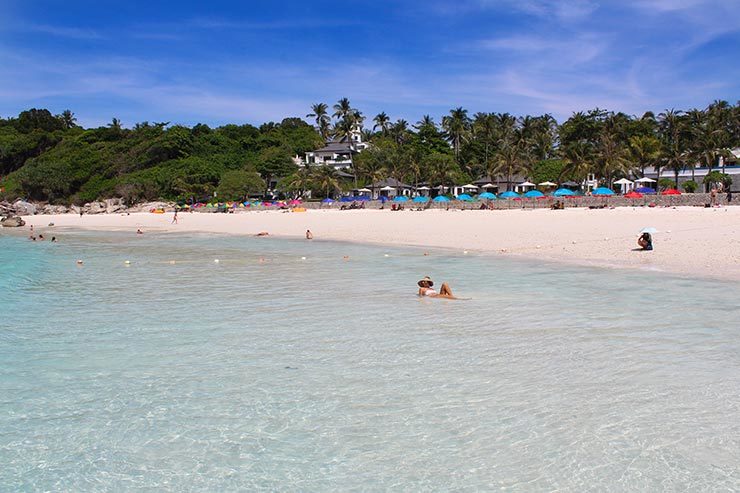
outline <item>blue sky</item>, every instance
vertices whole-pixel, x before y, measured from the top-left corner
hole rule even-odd
[[[573,112],[598,107],[635,114],[672,108],[704,107],[714,99],[740,100],[740,0],[384,0],[368,1],[288,0],[227,2],[211,1],[145,2],[1,0],[0,5],[0,116],[10,116],[30,107],[47,107],[56,114],[69,107],[84,126],[102,125],[117,116],[126,127],[143,120],[189,124],[258,123],[309,114],[310,104],[347,98],[369,118],[381,111],[414,122],[427,113],[437,118],[460,105],[470,110],[535,114],[550,113],[562,121]]]

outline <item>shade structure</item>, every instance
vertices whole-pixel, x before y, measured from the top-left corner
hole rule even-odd
[[[321,202],[326,204],[330,204],[334,202],[335,201],[330,198],[326,198],[321,201]]]
[[[294,199],[295,200],[291,200],[288,204],[292,206],[300,205],[302,202],[300,200]]]
[[[636,192],[644,194],[656,194],[656,192],[654,189],[647,187],[640,187],[633,190]]]
[[[655,183],[656,181],[656,180],[646,177],[641,178],[634,181],[637,183]]]
[[[553,187],[557,186],[557,184],[549,181],[545,181],[537,184],[539,185],[537,186],[546,187]]]
[[[598,188],[597,188],[592,191],[592,195],[609,196],[614,195],[614,191],[610,189],[605,187],[600,187]]]
[[[523,187],[532,187],[537,186],[533,183],[528,181],[526,181],[519,184],[518,185],[518,186]]]
[[[357,192],[362,193],[370,193],[371,191],[370,189],[366,188],[361,188],[357,190]]]
[[[367,201],[371,200],[369,196],[365,195],[358,195],[360,196],[355,196],[355,199],[358,201]]]
[[[531,190],[527,192],[523,195],[523,196],[527,198],[538,198],[546,196],[541,192],[537,190]]]
[[[471,196],[468,194],[461,194],[456,196],[457,200],[466,201],[471,201],[473,200]]]
[[[675,189],[668,189],[662,192],[661,191],[661,195],[681,195],[681,193],[679,190]]]
[[[630,184],[634,183],[632,181],[625,178],[622,178],[622,179],[615,181],[614,184],[622,185],[626,184]]]
[[[418,203],[425,203],[429,201],[430,200],[428,197],[424,196],[418,196],[413,199],[413,202]]]
[[[439,195],[433,199],[433,202],[450,202],[450,199],[447,197],[443,195]]]
[[[426,186],[422,186],[415,189],[418,190],[422,190],[426,191],[430,190],[430,187]]]
[[[625,198],[635,199],[642,198],[643,196],[643,194],[633,191],[631,191],[624,195]]]
[[[394,191],[397,189],[395,188],[390,186],[386,186],[379,189],[382,191]]]
[[[400,195],[398,196],[397,196],[392,200],[395,202],[405,202],[409,200],[408,196]]]
[[[512,191],[505,191],[499,195],[499,198],[507,199],[514,198],[518,198],[521,196],[517,193]]]
[[[478,188],[478,187],[472,184],[467,184],[462,187],[462,188],[467,190],[468,189],[477,190]]]
[[[480,188],[496,188],[498,187],[490,182],[480,186]]]
[[[574,196],[575,194],[574,192],[570,190],[565,188],[561,188],[553,192],[553,196],[559,197],[568,196]]]
[[[654,227],[645,227],[640,230],[640,233],[646,233],[653,234],[658,232],[658,230]]]
[[[488,192],[484,192],[480,194],[479,194],[478,198],[481,199],[490,200],[492,200],[496,199],[496,195],[494,193]]]
[[[580,186],[580,184],[576,182],[572,181],[567,181],[562,184],[563,187],[576,187]]]

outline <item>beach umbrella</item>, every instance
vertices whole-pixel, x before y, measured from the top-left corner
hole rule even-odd
[[[418,203],[425,203],[429,201],[429,198],[424,196],[418,196],[413,199],[413,202]]]
[[[457,200],[466,201],[471,201],[473,200],[471,196],[468,194],[463,193],[463,194],[458,195],[456,196]]]
[[[545,182],[538,183],[538,186],[543,187],[556,187],[557,185],[558,184],[549,181],[545,181]]]
[[[656,194],[656,192],[654,189],[647,187],[640,187],[633,190],[636,192],[644,194]]]
[[[359,195],[361,196],[356,196],[356,200],[359,201],[369,201],[370,199],[370,197],[363,195]]]
[[[289,201],[288,205],[293,206],[301,205],[301,201],[296,199]]]
[[[335,201],[330,198],[326,198],[321,201],[321,202],[326,204],[330,204],[334,202]]]
[[[653,234],[658,232],[658,230],[654,227],[645,227],[639,231],[641,232],[639,233],[646,233]]]
[[[661,191],[661,195],[681,195],[681,193],[679,190],[675,189],[668,189],[662,192]]]
[[[641,193],[633,191],[631,191],[624,195],[625,198],[635,199],[642,198],[643,196]]]
[[[507,199],[514,198],[518,198],[521,196],[517,193],[512,191],[506,191],[500,194],[499,193],[499,198]]]
[[[559,197],[568,196],[574,196],[575,194],[574,192],[570,190],[565,188],[561,188],[553,192],[553,196]]]
[[[527,198],[540,198],[545,196],[543,193],[537,190],[531,190],[527,192],[523,195],[523,196]]]
[[[634,181],[637,183],[655,183],[656,181],[656,180],[646,177],[641,178]]]
[[[494,193],[488,192],[483,192],[485,193],[481,193],[478,197],[479,199],[492,200],[496,199],[496,195]]]
[[[450,202],[450,199],[447,197],[443,195],[439,195],[433,199],[433,202]]]
[[[383,204],[387,201],[389,200],[387,196],[380,195],[379,199]]]
[[[397,196],[392,200],[395,202],[406,202],[409,200],[407,196],[401,195]]]
[[[605,187],[600,187],[598,188],[597,188],[592,191],[592,195],[609,196],[614,195],[614,191],[610,189]]]

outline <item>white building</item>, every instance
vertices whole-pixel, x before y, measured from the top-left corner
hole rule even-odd
[[[370,145],[362,140],[361,128],[357,127],[351,134],[349,138],[346,136],[326,142],[324,147],[306,153],[305,160],[302,164],[309,165],[327,165],[332,166],[339,170],[349,168],[353,165],[352,155],[361,152]]]

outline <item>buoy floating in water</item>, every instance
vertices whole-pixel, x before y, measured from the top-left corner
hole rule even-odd
[[[76,263],[77,265],[81,265],[83,264],[83,260],[79,259],[77,261],[76,259]]]
[[[125,259],[124,264],[128,266],[129,265],[132,263],[128,260],[126,260]]]
[[[214,263],[218,263],[221,261],[218,259],[214,259]]]
[[[389,257],[389,254],[384,254],[384,257]]]
[[[300,260],[306,260],[306,257],[304,256],[300,258],[302,259]]]

